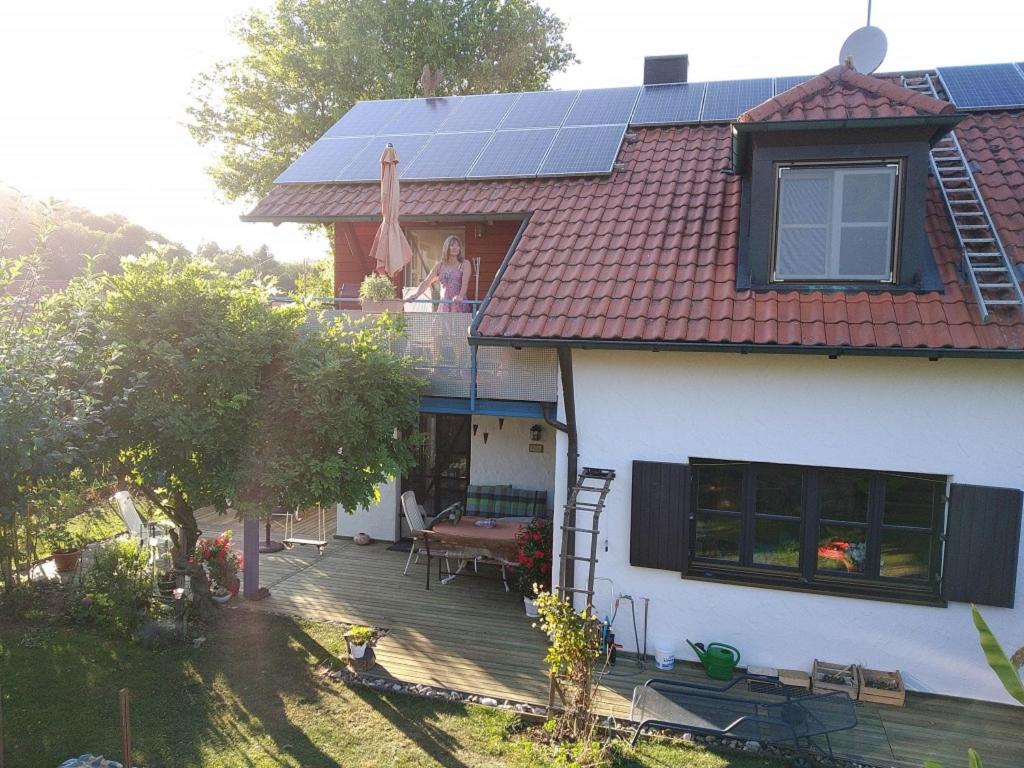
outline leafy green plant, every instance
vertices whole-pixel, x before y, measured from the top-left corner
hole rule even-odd
[[[535,598],[540,617],[540,626],[549,636],[549,645],[545,660],[549,668],[549,673],[562,700],[562,711],[558,719],[557,737],[586,741],[591,741],[596,725],[593,708],[599,683],[599,675],[595,675],[595,663],[600,659],[601,625],[589,610],[576,611],[570,602],[549,593],[541,593]]]
[[[972,606],[972,617],[979,634],[980,642],[988,663],[1008,693],[1020,703],[1024,705],[1024,685],[1016,668],[1007,655],[990,629],[976,606]]]
[[[361,645],[372,643],[375,633],[372,627],[361,625],[354,625],[345,632],[345,635],[352,644]]]
[[[395,287],[393,282],[387,275],[381,274],[372,274],[365,277],[360,285],[359,292],[359,297],[361,301],[368,302],[377,302],[395,298]]]
[[[133,635],[142,624],[150,604],[152,581],[146,552],[133,541],[114,541],[97,547],[92,564],[86,573],[83,590],[76,607],[79,617],[89,619],[120,634]]]

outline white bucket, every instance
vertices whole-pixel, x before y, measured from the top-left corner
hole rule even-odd
[[[675,662],[674,649],[668,646],[657,645],[655,648],[655,665],[658,670],[672,670]]]
[[[358,644],[352,643],[350,647],[351,649],[351,656],[355,659],[359,659],[363,658],[366,652],[367,648],[367,644]]]

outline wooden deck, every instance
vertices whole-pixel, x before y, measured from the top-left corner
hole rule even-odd
[[[332,540],[322,557],[311,546],[260,556],[261,584],[271,589],[272,598],[257,604],[262,609],[313,619],[366,624],[387,629],[389,634],[377,645],[378,674],[409,682],[429,684],[482,695],[539,704],[546,704],[548,687],[544,669],[545,638],[523,613],[521,597],[506,593],[493,571],[476,576],[461,576],[443,587],[433,578],[430,591],[424,589],[425,563],[412,566],[408,576],[402,575],[407,553],[389,551],[384,543],[360,547],[347,540]],[[1024,708],[910,693],[905,708],[858,704],[858,728],[833,737],[833,747],[844,757],[881,766],[919,768],[926,759],[936,760],[948,768],[967,767],[966,750],[972,746],[980,752],[987,768],[1021,768],[1024,764]],[[602,713],[628,718],[631,690],[646,679],[666,673],[639,670],[634,660],[624,657],[605,678],[599,704]],[[225,517],[204,516],[199,523],[208,535],[232,526],[240,538],[240,525]],[[698,668],[678,664],[675,677],[706,680]],[[307,536],[317,521],[308,515],[296,527],[296,536]],[[275,523],[271,535],[280,540],[284,529]],[[334,531],[333,519],[328,519],[328,532]]]

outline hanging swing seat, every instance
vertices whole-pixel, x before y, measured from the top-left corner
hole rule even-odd
[[[294,524],[299,517],[299,510],[286,513],[285,528],[285,536],[281,541],[289,550],[295,546],[316,546],[319,555],[322,555],[328,543],[326,532],[326,512],[323,507],[318,505],[317,510],[317,538],[300,537],[295,535]]]

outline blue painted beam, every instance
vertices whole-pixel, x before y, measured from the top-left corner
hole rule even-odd
[[[420,400],[419,412],[424,413],[461,414],[469,414],[540,419],[544,418],[545,404],[539,402],[498,400],[475,398],[475,408],[472,400],[465,398],[454,398],[423,396]]]

